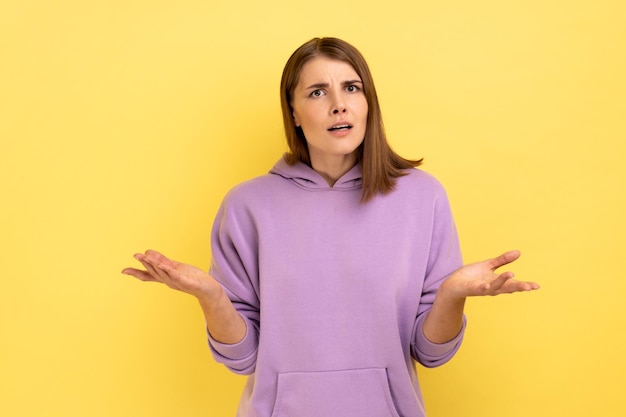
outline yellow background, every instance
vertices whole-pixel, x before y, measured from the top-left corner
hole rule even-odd
[[[121,275],[119,270],[133,264],[132,253],[154,247],[175,258],[207,268],[210,260],[209,231],[224,192],[241,181],[265,173],[285,150],[278,97],[279,73],[292,50],[313,36],[339,36],[359,47],[372,67],[391,144],[406,157],[426,157],[424,168],[444,182],[452,201],[466,260],[475,261],[518,247],[524,254],[514,269],[520,278],[541,282],[541,292],[469,301],[467,339],[455,360],[440,369],[419,370],[430,417],[467,416],[626,416],[625,280],[623,269],[626,229],[625,177],[626,7],[622,0],[556,1],[326,1],[162,1],[6,0],[0,3],[0,260],[0,416],[233,416],[244,379],[213,362],[206,344],[201,313],[192,297]]]

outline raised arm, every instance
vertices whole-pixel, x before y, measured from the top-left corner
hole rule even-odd
[[[221,285],[207,273],[196,267],[174,261],[155,251],[150,250],[142,254],[137,254],[133,256],[144,266],[145,270],[133,268],[125,268],[122,273],[136,278],[142,281],[150,281],[162,283],[173,289],[187,293],[197,298],[204,314],[208,332],[214,340],[226,344],[234,344],[242,340],[246,333],[246,324],[234,307]]]
[[[539,284],[532,282],[524,282],[516,280],[513,272],[496,273],[496,269],[515,261],[520,257],[520,251],[509,251],[495,258],[471,264],[465,265],[454,272],[441,284],[436,295],[433,305],[424,322],[423,331],[426,338],[434,343],[444,343],[450,341],[461,331],[463,323],[463,313],[466,298],[472,296],[496,295],[535,290],[539,289]]]

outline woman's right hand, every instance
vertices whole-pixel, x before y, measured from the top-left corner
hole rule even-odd
[[[162,283],[173,289],[187,293],[197,298],[204,313],[206,323],[209,333],[216,341],[227,344],[233,344],[241,341],[246,334],[248,328],[242,317],[236,310],[220,283],[206,272],[194,266],[177,262],[169,259],[156,251],[149,250],[142,254],[133,255],[146,269],[126,268],[121,272],[143,281],[152,281]]]
[[[210,302],[218,299],[222,291],[221,285],[212,277],[206,272],[194,266],[178,262],[171,260],[155,250],[149,250],[142,254],[135,254],[134,258],[144,266],[145,270],[133,268],[125,268],[121,273],[132,276],[142,281],[150,281],[162,283],[173,289],[187,293],[196,297],[202,301]]]

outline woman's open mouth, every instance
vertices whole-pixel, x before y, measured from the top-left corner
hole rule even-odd
[[[327,130],[332,132],[335,131],[345,131],[350,130],[353,126],[349,124],[339,124],[331,127]]]

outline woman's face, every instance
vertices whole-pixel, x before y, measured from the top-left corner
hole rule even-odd
[[[293,93],[292,107],[295,125],[301,127],[307,142],[310,156],[313,167],[340,164],[348,169],[356,163],[356,150],[364,139],[367,125],[368,105],[363,90],[363,83],[352,66],[345,62],[325,57],[316,57],[304,65],[299,76],[299,81]]]

